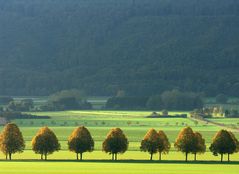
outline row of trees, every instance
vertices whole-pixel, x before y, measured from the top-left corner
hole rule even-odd
[[[188,154],[194,154],[194,160],[196,160],[197,154],[206,152],[205,140],[199,132],[194,132],[189,126],[181,130],[173,146],[179,151],[185,153],[185,160],[188,161]],[[6,159],[12,159],[12,154],[23,151],[25,147],[25,143],[21,132],[17,125],[13,123],[8,123],[5,127],[3,131],[0,135],[0,150],[6,155]],[[38,131],[36,135],[32,140],[32,150],[37,154],[41,154],[41,160],[45,159],[46,161],[48,155],[60,150],[61,146],[54,132],[47,127],[43,127]],[[159,160],[161,160],[161,155],[169,152],[171,145],[167,136],[161,129],[158,133],[155,129],[150,129],[146,134],[141,142],[140,151],[147,152],[150,154],[150,160],[152,160],[155,153],[159,153]],[[221,161],[223,161],[223,155],[228,154],[228,161],[230,161],[230,155],[239,151],[239,143],[235,136],[232,132],[225,130],[219,130],[214,137],[212,143],[209,148],[212,153],[217,156],[219,153],[221,156]],[[79,160],[79,154],[82,161],[84,152],[92,152],[94,149],[94,141],[88,129],[83,126],[75,129],[68,138],[68,149],[76,154],[76,159]],[[113,128],[107,135],[105,140],[103,141],[102,148],[103,151],[112,155],[112,160],[117,160],[117,154],[127,152],[129,142],[126,136],[120,128]]]
[[[86,96],[84,92],[76,89],[71,89],[69,90],[63,90],[55,93],[49,96],[49,100],[38,108],[37,109],[41,111],[52,111],[71,110],[88,109],[92,109],[92,105],[86,100]]]
[[[201,94],[197,93],[189,92],[184,92],[176,89],[169,91],[165,91],[159,95],[154,95],[150,97],[144,97],[134,96],[136,97],[129,96],[125,96],[125,94],[121,91],[118,92],[117,96],[109,98],[106,103],[105,108],[108,109],[122,109],[126,110],[139,109],[160,110],[164,109],[175,110],[192,110],[196,108],[202,108],[203,106],[203,101],[201,97]]]

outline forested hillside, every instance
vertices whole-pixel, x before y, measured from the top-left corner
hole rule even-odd
[[[115,94],[117,90],[123,90],[130,95],[147,95],[158,94],[163,91],[177,88],[183,91],[205,92],[209,97],[221,93],[233,96],[239,96],[239,0],[233,0],[0,0],[0,95],[46,95],[64,89],[78,88],[85,91],[90,95],[110,95]]]

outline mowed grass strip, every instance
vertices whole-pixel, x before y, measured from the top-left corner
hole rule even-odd
[[[118,160],[121,161],[125,161],[129,160],[138,162],[138,160],[143,161],[141,160],[149,162],[150,155],[146,152],[136,151],[128,151],[123,154],[119,154],[118,156]],[[48,156],[48,160],[52,161],[56,160],[63,161],[65,160],[70,161],[75,161],[76,157],[76,154],[67,150],[63,150],[63,151],[56,152]],[[97,151],[91,152],[92,153],[87,152],[83,154],[83,160],[96,160],[96,162],[99,162],[103,160],[110,161],[111,161],[111,155],[99,150],[95,150]],[[22,153],[17,153],[12,156],[12,160],[23,161],[36,160],[40,163],[40,156],[41,155],[37,154],[30,150],[26,150]],[[177,151],[172,151],[168,153],[170,154],[163,154],[162,156],[162,160],[164,161],[171,162],[175,161],[180,162],[184,162],[185,160],[185,154],[182,153]],[[220,156],[215,156],[210,152],[209,151],[204,154],[198,154],[197,156],[197,160],[206,163],[215,162],[219,162],[220,160]],[[237,161],[239,166],[239,153],[236,153],[232,155],[230,157],[232,163]],[[195,155],[191,154],[187,157],[189,161],[194,161],[194,156]],[[160,155],[156,154],[153,156],[153,160],[157,162],[159,156]],[[5,156],[2,154],[0,154],[0,161],[5,161]],[[227,161],[227,155],[225,155],[223,160]]]
[[[186,163],[181,164],[173,163],[139,163],[125,162],[121,163],[119,162],[115,163],[111,163],[102,161],[97,163],[95,162],[85,162],[81,163],[77,162],[0,162],[1,167],[0,170],[1,173],[22,174],[32,174],[32,173],[36,174],[40,173],[49,174],[101,174],[136,174],[134,173],[141,174],[201,174],[209,174],[213,173],[220,174],[237,174],[239,170],[239,165],[219,164],[184,164]]]

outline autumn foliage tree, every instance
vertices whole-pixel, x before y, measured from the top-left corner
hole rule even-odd
[[[193,149],[192,153],[194,154],[194,160],[196,161],[197,154],[200,153],[205,153],[206,149],[205,140],[199,132],[194,132],[194,138]]]
[[[171,145],[166,134],[165,135],[164,131],[160,130],[158,133],[159,139],[158,149],[159,155],[159,160],[161,160],[162,153],[168,153],[170,149]]]
[[[113,154],[112,155],[112,160],[117,160],[117,154],[119,153],[123,153],[128,149],[128,145],[129,143],[127,138],[123,132],[120,128],[113,128],[107,135],[107,136],[102,145],[102,149],[107,153]]]
[[[221,163],[223,160],[223,156],[224,154],[228,154],[228,162],[230,159],[230,154],[232,154],[237,151],[237,146],[235,142],[235,136],[233,137],[232,133],[231,133],[226,130],[219,130],[221,131],[217,132],[213,139],[212,143],[209,149],[216,157],[219,153],[221,156]]]
[[[186,162],[188,159],[188,155],[189,153],[193,153],[195,148],[195,143],[194,134],[193,130],[189,127],[185,127],[187,128],[183,128],[180,132],[178,136],[174,145],[176,149],[184,153],[185,153],[186,157]]]
[[[25,147],[25,143],[21,132],[17,125],[13,123],[8,123],[4,128],[2,134],[1,132],[0,141],[0,149],[6,156],[6,160],[9,156],[10,161],[12,158],[12,154],[19,152],[19,153],[23,152],[23,151]]]
[[[94,149],[94,141],[88,129],[83,126],[75,129],[69,137],[68,140],[68,146],[69,150],[75,152],[77,160],[79,159],[78,154],[80,154],[80,160],[82,160],[82,156],[84,152],[92,152]]]
[[[236,148],[234,152],[236,153],[239,152],[239,141],[238,140],[232,132],[229,132],[236,146]],[[230,160],[229,158],[228,161]]]
[[[46,161],[47,159],[47,155],[51,154],[56,151],[60,150],[60,145],[56,136],[52,130],[51,131],[48,127],[44,127],[40,129],[36,135],[32,140],[32,150],[37,154],[41,154],[41,159],[43,159],[43,154],[45,158]]]
[[[146,134],[141,142],[141,146],[140,147],[141,151],[148,152],[149,152],[150,156],[150,160],[154,159],[153,158],[153,154],[157,153],[159,149],[159,145],[160,139],[159,135],[156,131],[155,129],[150,129]]]

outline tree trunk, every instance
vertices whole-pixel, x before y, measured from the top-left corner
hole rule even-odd
[[[115,160],[117,160],[117,152],[115,155]]]
[[[80,153],[80,159],[82,162],[83,157],[83,153]]]
[[[45,153],[45,160],[47,160],[47,153]]]
[[[79,156],[77,152],[76,155],[76,159],[79,160]]]
[[[13,154],[9,153],[9,160],[12,160],[12,155]]]
[[[112,162],[114,159],[114,153],[112,153]]]
[[[154,159],[153,158],[153,153],[151,153],[150,156],[150,160]]]
[[[194,156],[194,161],[198,160],[197,159],[197,153],[195,153]]]
[[[221,163],[223,160],[223,154],[221,154]]]
[[[161,161],[162,152],[159,152],[159,160]]]
[[[228,163],[230,160],[230,154],[228,152]]]
[[[187,163],[188,159],[188,153],[186,151],[186,158],[185,160]]]
[[[8,154],[6,152],[6,161],[8,158]]]
[[[43,160],[43,154],[41,154],[41,160]]]

